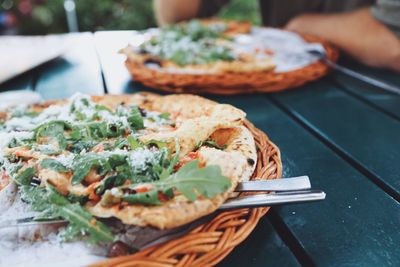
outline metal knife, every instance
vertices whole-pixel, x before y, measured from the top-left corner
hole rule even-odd
[[[298,177],[287,178],[268,180],[255,180],[243,182],[239,183],[234,192],[246,192],[269,191],[285,191],[302,190],[311,189],[311,184],[308,176],[300,176]]]

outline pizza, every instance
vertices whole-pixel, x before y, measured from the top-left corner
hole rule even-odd
[[[179,72],[185,73],[210,74],[235,73],[246,73],[258,71],[272,71],[275,66],[271,59],[270,53],[263,53],[266,51],[258,51],[249,46],[249,39],[253,38],[249,33],[251,29],[251,24],[231,21],[213,20],[191,20],[191,21],[165,27],[158,29],[151,29],[142,33],[143,40],[140,44],[130,45],[120,52],[126,54],[129,62],[135,64],[145,65],[151,68],[174,73]]]
[[[84,236],[94,241],[111,242],[116,239],[108,225],[108,219],[119,220],[123,225],[150,226],[160,229],[167,229],[183,225],[213,212],[231,196],[238,182],[249,180],[254,171],[257,160],[256,148],[253,136],[244,125],[245,113],[231,105],[219,104],[201,97],[192,95],[172,95],[164,96],[148,93],[140,93],[131,95],[92,96],[77,94],[66,100],[50,101],[29,106],[18,106],[0,114],[0,199],[11,192],[33,210],[40,219],[62,218],[70,223],[62,233],[69,237]],[[0,217],[10,208],[2,201]]]

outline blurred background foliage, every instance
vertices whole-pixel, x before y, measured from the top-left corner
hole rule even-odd
[[[148,28],[156,25],[155,19],[153,13],[151,0],[75,0],[79,27],[79,31],[118,30],[135,30]],[[67,32],[68,30],[63,0],[0,0],[0,31],[4,34],[19,34],[30,35]],[[241,20],[249,20],[256,24],[260,23],[257,0],[230,0],[232,1],[219,12],[219,17]]]

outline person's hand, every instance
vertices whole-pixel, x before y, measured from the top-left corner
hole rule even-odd
[[[316,29],[315,25],[314,25],[321,15],[317,14],[303,14],[293,18],[288,22],[284,28],[287,30],[297,32],[311,34],[313,34],[315,27]]]
[[[363,63],[370,66],[388,68],[400,72],[400,39],[384,25],[372,16],[370,8],[364,8],[351,12],[328,14],[305,14],[292,18],[285,27],[284,29],[300,33],[314,35],[322,38],[330,42],[335,45],[343,51]]]
[[[193,18],[197,15],[200,6],[201,0],[193,0],[189,1],[185,0],[155,0],[153,3],[157,22],[159,26],[163,26],[175,23],[183,20],[187,20]]]

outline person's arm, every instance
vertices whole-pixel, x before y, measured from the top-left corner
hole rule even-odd
[[[301,33],[310,34],[326,39],[356,59],[365,64],[371,66],[389,68],[400,72],[400,39],[391,31],[387,27],[372,16],[370,8],[363,8],[356,11],[346,13],[334,14],[305,14],[294,18],[286,25],[286,29]]]
[[[196,17],[210,17],[216,14],[229,0],[167,0],[154,0],[154,9],[156,16],[157,22],[159,26],[164,26],[168,24],[171,24]]]
[[[201,4],[201,0],[189,0],[191,1],[183,0],[154,0],[154,9],[158,25],[163,26],[185,20],[195,17],[198,13]]]

